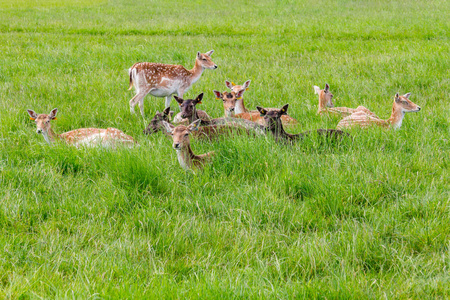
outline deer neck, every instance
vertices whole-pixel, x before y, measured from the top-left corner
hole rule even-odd
[[[190,74],[191,74],[190,79],[190,85],[194,84],[201,76],[204,70],[204,69],[198,59],[196,59],[193,69],[189,70]]]
[[[235,108],[235,114],[243,113],[248,112],[249,112],[247,108],[246,108],[244,104],[244,100],[242,96],[241,99],[242,100],[236,101]]]
[[[397,106],[395,102],[394,102],[391,115],[389,119],[387,121],[393,129],[398,129],[401,127],[403,119],[405,115],[405,111],[404,113],[401,108]]]
[[[52,128],[49,128],[47,132],[43,132],[42,134],[47,143],[50,144],[54,143],[56,140],[60,140],[61,139],[60,136],[55,133]]]
[[[190,146],[190,143],[187,143],[184,147],[178,150],[176,150],[177,154],[177,157],[180,164],[183,169],[188,170],[192,169],[193,165],[193,161],[198,158],[197,157],[193,152]]]
[[[278,120],[277,118],[276,124],[272,125],[269,129],[275,137],[275,138],[278,143],[279,138],[288,138],[289,134],[286,133],[282,125],[281,118],[279,118]]]

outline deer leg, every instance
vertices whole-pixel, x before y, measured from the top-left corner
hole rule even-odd
[[[170,107],[171,99],[171,95],[169,95],[165,97],[166,101],[165,102],[165,108]]]
[[[141,112],[142,115],[143,111],[143,102],[144,98],[148,92],[149,91],[144,91],[146,92],[140,92],[135,95],[129,102],[130,108],[131,113],[135,114],[135,112],[134,108],[138,102]],[[142,101],[142,105],[141,103]]]

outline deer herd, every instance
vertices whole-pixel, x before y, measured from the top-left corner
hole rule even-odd
[[[187,170],[200,169],[213,158],[214,152],[198,155],[193,154],[190,144],[190,137],[212,139],[225,135],[264,135],[270,132],[274,137],[276,142],[293,143],[304,138],[314,132],[327,138],[338,139],[351,136],[343,130],[355,127],[365,128],[372,126],[390,127],[394,129],[400,128],[406,112],[418,112],[421,108],[409,99],[411,94],[395,95],[390,119],[384,120],[362,105],[356,108],[334,107],[330,86],[326,83],[324,89],[314,85],[314,92],[319,95],[318,114],[334,114],[342,117],[335,129],[320,129],[294,134],[288,133],[283,129],[298,122],[288,115],[288,103],[280,108],[265,108],[257,106],[257,110],[248,110],[245,106],[243,97],[250,85],[250,79],[240,86],[226,80],[225,85],[229,90],[221,92],[214,89],[214,96],[223,103],[224,117],[212,118],[205,111],[197,109],[197,105],[202,103],[204,93],[199,94],[195,99],[183,99],[184,95],[193,84],[198,81],[205,69],[215,69],[219,67],[211,60],[212,50],[205,53],[197,53],[194,67],[189,70],[180,65],[142,62],[134,64],[129,70],[130,89],[134,86],[136,94],[129,102],[131,112],[135,113],[134,108],[138,103],[142,117],[144,117],[144,98],[148,94],[158,97],[165,97],[165,108],[162,112],[157,112],[144,131],[145,135],[162,131],[171,136],[180,166]],[[32,110],[27,110],[31,120],[35,120],[37,133],[42,134],[47,143],[51,144],[58,140],[77,146],[93,146],[116,147],[120,145],[130,147],[137,145],[133,138],[117,128],[100,129],[96,128],[81,128],[57,135],[51,128],[51,121],[56,119],[57,109],[55,108],[48,114],[38,114]],[[173,117],[174,112],[170,110],[172,95],[178,104],[181,111]]]

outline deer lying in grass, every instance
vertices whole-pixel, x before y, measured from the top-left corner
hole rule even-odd
[[[306,136],[312,132],[309,131],[297,134],[290,134],[284,131],[281,119],[282,116],[287,113],[288,108],[289,104],[285,104],[281,109],[268,109],[257,106],[258,111],[263,115],[266,123],[266,128],[274,135],[276,142],[282,141],[287,142],[293,142],[302,139]],[[328,137],[337,138],[343,135],[348,137],[349,135],[340,130],[328,129],[317,129],[316,132],[320,135],[324,135]]]
[[[173,121],[173,123],[186,125],[190,123],[188,119],[184,116],[183,117],[182,107],[184,100],[181,98],[174,95],[175,100],[177,101],[180,107],[180,111],[175,117]],[[205,111],[201,110],[196,110],[197,114],[199,118],[205,121],[209,121],[212,119]],[[197,100],[196,104],[201,104],[201,101],[203,97],[203,93],[202,93],[195,99]]]
[[[51,127],[50,122],[56,119],[57,109],[55,108],[48,114],[38,114],[32,110],[27,110],[31,120],[35,121],[37,128],[36,132],[43,135],[44,139],[50,144],[58,140],[77,146],[95,146],[114,147],[118,145],[124,145],[129,147],[135,145],[134,139],[130,136],[115,128],[100,129],[96,128],[83,128],[74,130],[57,135]]]
[[[136,91],[136,95],[129,101],[131,113],[135,113],[134,108],[138,102],[141,114],[144,118],[144,97],[149,93],[155,97],[166,97],[165,107],[170,107],[171,95],[176,93],[179,97],[183,97],[184,93],[200,78],[205,69],[216,69],[217,65],[211,60],[211,56],[214,51],[212,50],[205,53],[198,52],[193,69],[189,70],[180,65],[175,65],[156,63],[143,62],[134,64],[129,70],[130,86],[130,90],[134,84]]]
[[[178,160],[182,168],[186,170],[191,170],[194,168],[202,169],[204,165],[210,161],[214,155],[214,151],[199,155],[195,155],[192,150],[190,145],[189,134],[194,131],[198,129],[200,123],[200,119],[196,121],[187,126],[181,125],[176,127],[173,125],[164,121],[162,123],[163,125],[172,137],[173,141],[173,147],[176,151]]]
[[[247,129],[243,126],[239,124],[229,123],[230,124],[216,125],[211,125],[198,127],[198,129],[192,132],[192,135],[197,138],[204,139],[212,140],[220,136],[241,134],[245,134],[250,135],[252,132]],[[169,114],[171,114],[170,107],[165,109],[162,113],[157,112],[154,117],[150,122],[147,127],[143,132],[148,135],[158,132],[164,128],[163,121],[170,124],[170,119]],[[162,130],[166,133],[168,131]]]
[[[368,127],[374,125],[384,127],[390,127],[394,129],[398,129],[401,127],[403,119],[406,113],[413,112],[417,112],[421,110],[421,107],[409,100],[411,93],[408,93],[402,96],[397,93],[394,98],[393,106],[391,115],[389,119],[385,120],[379,118],[375,116],[367,114],[363,111],[358,111],[346,117],[339,122],[337,126],[338,129],[350,128],[356,126],[363,128]]]
[[[315,93],[319,95],[318,114],[331,113],[340,115],[344,117],[352,114],[358,111],[362,111],[369,115],[374,116],[372,117],[378,118],[375,114],[368,109],[363,106],[359,106],[355,109],[344,107],[335,107],[332,101],[333,95],[329,90],[330,86],[326,82],[324,90],[321,90],[318,86],[314,86]]]
[[[249,130],[251,130],[258,134],[265,134],[265,130],[263,126],[254,122],[245,119],[227,118],[229,117],[211,119],[209,120],[201,119],[196,108],[196,104],[201,103],[203,96],[203,92],[194,99],[189,99],[185,100],[177,97],[177,100],[180,104],[180,106],[182,117],[188,119],[190,124],[191,123],[200,119],[201,120],[200,125],[204,126],[213,125],[239,125],[244,127]]]
[[[230,93],[225,92],[221,94],[217,91],[213,91],[217,99],[223,99],[224,108],[226,111],[226,107],[232,105],[232,102],[235,102],[235,107],[232,117],[249,120],[257,123],[263,126],[265,125],[264,119],[256,109],[251,111],[246,108],[244,103],[243,94],[248,89],[250,84],[250,79],[242,85],[237,85],[231,82],[227,81],[225,83],[228,88],[231,89],[231,95],[237,95],[235,100],[230,97]],[[285,125],[294,125],[298,121],[287,115],[282,115],[282,123]],[[230,116],[226,114],[227,117]]]

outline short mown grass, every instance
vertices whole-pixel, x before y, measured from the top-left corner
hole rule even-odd
[[[450,259],[449,88],[450,69],[449,16],[445,1],[276,1],[191,2],[159,1],[5,1],[0,2],[0,298],[323,298],[448,298],[450,294]],[[192,67],[196,52],[212,50],[218,70],[207,70],[186,95],[191,98],[204,91],[205,97],[200,107],[216,118],[223,115],[222,102],[214,98],[212,90],[225,90],[225,79],[240,83],[251,78],[251,86],[244,96],[247,107],[279,107],[288,102],[290,115],[300,122],[288,131],[293,133],[320,128],[335,128],[340,118],[317,116],[317,99],[312,86],[330,84],[337,106],[355,107],[362,104],[383,118],[389,118],[394,94],[412,92],[411,100],[422,107],[421,112],[406,115],[401,130],[392,131],[376,128],[348,131],[353,137],[334,144],[313,135],[295,146],[276,144],[272,136],[222,138],[213,142],[191,140],[194,153],[216,152],[215,160],[202,171],[187,172],[180,168],[169,138],[160,133],[146,137],[142,132],[153,113],[164,108],[164,99],[147,96],[145,103],[146,120],[129,113],[128,68],[137,61],[164,62]],[[79,149],[62,144],[48,146],[26,114],[27,108],[46,114],[56,106],[60,112],[52,127],[59,133],[82,127],[117,127],[135,138],[141,146],[131,149]]]

